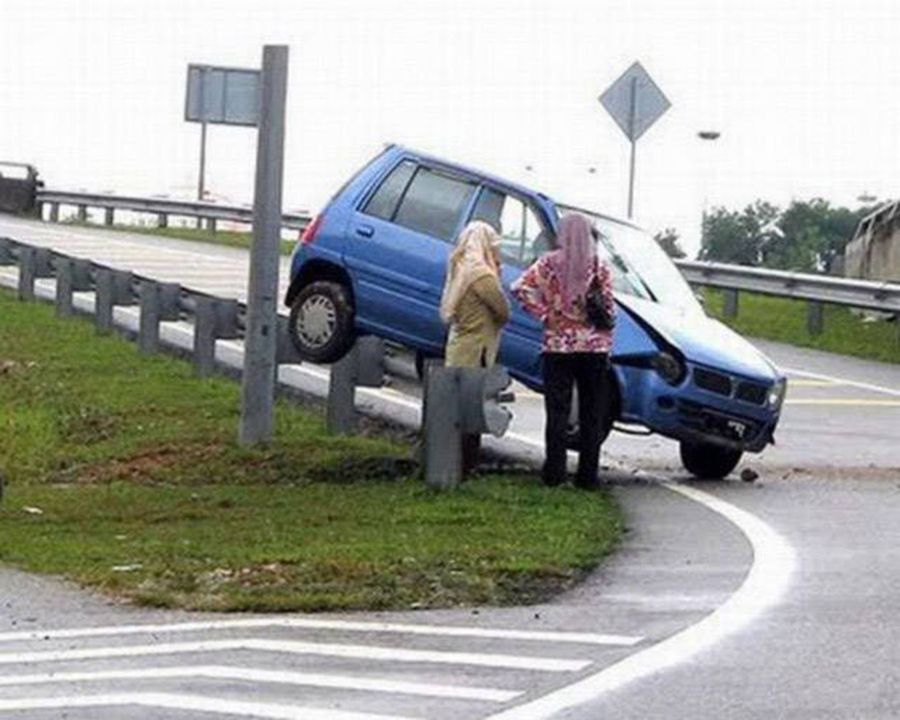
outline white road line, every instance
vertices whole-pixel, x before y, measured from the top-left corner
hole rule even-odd
[[[581,670],[590,665],[592,661],[499,654],[414,650],[391,647],[254,639],[233,639],[229,640],[204,641],[131,646],[116,646],[50,651],[24,652],[9,652],[0,654],[0,665],[127,657],[134,657],[241,650],[336,657],[394,662],[453,664],[551,672],[569,672]]]
[[[846,385],[879,393],[887,394],[896,397],[900,397],[900,390],[868,383],[859,382],[833,376],[790,368],[783,367],[779,368],[786,373],[798,375],[837,384]],[[790,388],[790,379],[788,382]]]
[[[479,687],[398,681],[385,678],[373,678],[316,673],[275,671],[229,666],[181,666],[175,667],[151,668],[89,672],[73,672],[23,675],[0,678],[0,687],[67,683],[104,682],[119,680],[146,680],[188,678],[198,678],[349,689],[365,691],[458,699],[466,699],[496,702],[508,702],[523,694],[521,691]]]
[[[316,618],[279,617],[202,621],[166,624],[109,626],[52,630],[31,630],[0,634],[0,643],[24,640],[49,640],[122,635],[175,633],[237,629],[286,628],[374,633],[389,633],[544,642],[631,646],[641,641],[642,637],[605,634],[573,632],[533,631],[438,625],[413,624]]]
[[[82,708],[119,706],[137,706],[151,708],[165,708],[170,710],[202,712],[234,716],[240,716],[278,720],[413,720],[400,716],[322,709],[280,704],[243,702],[232,699],[215,699],[196,695],[159,693],[141,693],[137,694],[113,694],[48,698],[29,698],[10,700],[0,700],[0,711]]]
[[[741,530],[753,548],[754,560],[749,572],[739,589],[721,606],[702,620],[657,644],[634,654],[592,675],[537,699],[492,715],[484,720],[545,720],[566,709],[595,700],[605,693],[631,682],[660,672],[683,662],[743,629],[780,600],[787,588],[795,567],[795,555],[791,546],[773,529],[757,517],[707,493],[688,486],[666,483],[665,487],[697,502],[722,515]]]

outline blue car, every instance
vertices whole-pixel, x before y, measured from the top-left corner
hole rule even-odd
[[[773,441],[787,382],[763,353],[719,322],[709,318],[677,268],[649,235],[632,224],[558,202],[534,190],[393,144],[347,181],[303,233],[291,260],[291,283],[285,298],[293,341],[304,358],[321,363],[335,362],[349,350],[356,334],[372,334],[409,347],[421,357],[441,357],[447,333],[438,312],[449,251],[467,221],[481,218],[501,230],[504,284],[507,288],[532,261],[551,248],[560,217],[571,210],[586,214],[599,232],[598,251],[612,268],[619,315],[612,354],[613,406],[602,432],[606,435],[615,422],[640,426],[680,442],[683,465],[697,477],[722,478],[735,468],[743,452],[759,452]],[[499,360],[518,381],[541,392],[541,326],[512,300],[513,316],[503,332]]]

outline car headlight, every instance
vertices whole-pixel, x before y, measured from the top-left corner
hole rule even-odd
[[[651,363],[655,371],[670,385],[677,385],[682,381],[685,375],[686,371],[684,364],[678,357],[671,353],[663,351],[657,354],[653,359]]]
[[[785,398],[787,385],[786,379],[781,379],[770,388],[768,395],[768,403],[769,407],[776,410],[780,408]]]

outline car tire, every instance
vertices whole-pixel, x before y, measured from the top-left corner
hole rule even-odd
[[[686,442],[680,442],[680,453],[683,465],[691,474],[701,479],[722,479],[732,472],[739,462],[742,455],[741,451],[710,444]]]
[[[354,324],[354,309],[347,288],[340,283],[331,281],[315,281],[306,285],[298,292],[291,306],[289,326],[289,335],[302,358],[313,362],[326,364],[338,361],[350,350],[355,339]]]

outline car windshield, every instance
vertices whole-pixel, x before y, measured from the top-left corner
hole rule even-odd
[[[599,232],[598,255],[607,262],[613,271],[615,291],[645,299],[653,300],[663,305],[674,307],[684,312],[703,312],[701,305],[681,273],[666,253],[650,235],[642,230],[583,209],[557,205],[558,217],[570,212],[578,212],[588,217]]]

